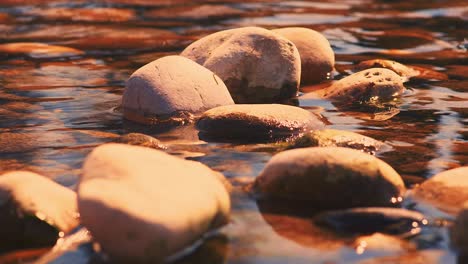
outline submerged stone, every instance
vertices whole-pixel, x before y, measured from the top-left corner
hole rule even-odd
[[[275,199],[304,202],[316,208],[328,209],[375,206],[391,206],[401,202],[405,188],[402,178],[391,166],[374,156],[352,149],[337,147],[311,147],[284,151],[274,156],[266,165],[264,169],[256,179],[255,188],[260,194],[262,199]]]
[[[193,60],[214,72],[224,81],[236,103],[271,103],[292,98],[297,95],[298,89],[300,83],[301,63],[299,52],[293,43],[280,35],[260,27],[246,27],[221,31],[207,36],[189,45],[180,55]]]
[[[122,99],[122,107],[124,118],[140,123],[149,124],[167,120],[174,116],[182,120],[192,118],[191,114],[202,112],[217,106],[233,104],[234,103],[226,87],[221,79],[211,71],[186,58],[179,56],[167,56],[154,61],[142,67],[133,73],[127,82],[125,90]]]
[[[56,183],[45,177],[32,172],[22,171],[12,171],[4,174],[0,176],[0,238],[0,249],[9,249],[37,247],[43,247],[53,245],[59,236],[59,232],[68,233],[79,224],[76,203],[76,194],[71,190]]]
[[[243,140],[258,139],[272,139],[296,135],[309,129],[323,127],[323,123],[314,115],[308,111],[298,107],[276,104],[239,104],[237,105],[223,106],[211,109],[205,112],[196,123],[197,128],[204,134],[219,139],[239,139]]]
[[[408,79],[413,77],[419,75],[419,71],[416,70],[410,67],[404,65],[395,61],[390,60],[378,59],[374,59],[372,60],[368,60],[360,62],[356,67],[356,69],[360,70],[364,70],[372,68],[385,68],[393,71],[402,77],[408,78]]]
[[[204,233],[227,223],[229,218],[230,200],[228,193],[220,180],[223,176],[200,163],[177,158],[160,151],[142,147],[111,143],[102,145],[93,150],[84,163],[83,174],[78,187],[78,203],[82,224],[91,231],[93,237],[102,247],[103,251],[116,260],[133,262],[160,262],[189,246],[202,237]]]
[[[289,27],[285,28],[273,29],[272,31],[290,40],[297,48],[299,52],[301,60],[301,85],[318,83],[329,78],[334,68],[335,60],[334,53],[328,40],[320,33],[312,29],[299,27]]]
[[[39,59],[48,59],[55,58],[72,57],[80,56],[84,55],[84,52],[80,50],[68,47],[62,46],[52,45],[43,43],[29,42],[19,42],[17,43],[12,43],[0,44],[0,52],[4,53],[13,54],[24,54],[32,58]]]
[[[144,134],[138,133],[130,133],[121,136],[114,140],[115,143],[120,143],[124,144],[133,145],[158,149],[167,149],[167,145],[166,147],[162,142],[155,138]]]

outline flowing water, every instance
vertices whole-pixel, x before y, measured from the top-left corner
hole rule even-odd
[[[386,257],[389,263],[427,263],[457,263],[456,256],[450,248],[446,225],[436,225],[426,228],[418,235],[407,239],[415,244],[417,248],[363,250],[353,244],[352,240],[324,231],[312,224],[309,217],[290,214],[280,206],[258,203],[245,192],[243,187],[255,177],[274,153],[275,146],[266,144],[212,143],[201,141],[193,125],[172,128],[162,127],[145,127],[125,121],[117,110],[126,79],[137,68],[160,57],[178,53],[191,42],[209,33],[229,28],[254,25],[270,28],[293,26],[309,27],[323,33],[329,40],[336,55],[336,80],[348,74],[352,65],[364,60],[380,58],[395,60],[407,65],[425,67],[429,73],[429,78],[413,80],[405,85],[409,90],[398,108],[382,112],[343,111],[327,101],[299,98],[299,105],[321,115],[329,127],[358,132],[386,142],[392,149],[377,155],[402,175],[408,188],[418,184],[439,172],[468,164],[468,68],[467,64],[468,8],[466,1],[417,0],[411,1],[362,0],[324,1],[259,1],[115,0],[92,1],[16,0],[0,0],[0,172],[23,169],[37,172],[71,188],[77,183],[84,157],[96,146],[129,132],[142,132],[156,137],[169,145],[169,153],[199,161],[225,174],[237,187],[233,195],[232,223],[204,243],[202,247],[180,262],[189,263],[357,263],[364,261],[383,263],[379,258]],[[408,201],[404,206],[423,211],[429,217],[451,217]],[[16,254],[18,262],[25,252]],[[35,250],[32,255],[44,252]]]

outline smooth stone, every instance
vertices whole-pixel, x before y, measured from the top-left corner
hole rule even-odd
[[[332,229],[337,232],[349,234],[371,234],[377,232],[393,235],[406,236],[412,236],[420,233],[422,226],[428,224],[428,220],[419,212],[398,208],[374,207],[367,207],[365,208],[355,208],[343,210],[331,211],[327,211],[315,216],[315,221],[319,224]]]
[[[404,65],[395,61],[390,60],[378,59],[374,59],[372,60],[368,60],[360,62],[355,68],[360,71],[372,68],[385,68],[393,71],[402,77],[404,77],[408,79],[419,75],[419,71],[416,70],[410,67]]]
[[[95,239],[112,259],[121,261],[138,262],[161,262],[192,244],[199,239],[208,231],[226,224],[229,218],[230,200],[228,193],[220,180],[223,176],[200,163],[181,159],[157,150],[136,146],[111,143],[96,147],[86,159],[83,168],[83,174],[78,187],[78,203],[82,224],[89,229]]]
[[[403,78],[391,70],[382,68],[372,68],[352,74],[334,83],[320,92],[323,97],[340,103],[347,104],[360,101],[389,101],[400,96],[404,92],[405,88],[403,85]]]
[[[54,244],[58,237],[60,232],[67,233],[79,225],[78,212],[76,204],[76,194],[71,190],[58,184],[51,180],[45,177],[35,173],[24,171],[11,171],[0,176],[0,238],[0,249],[7,249],[41,247],[50,246]]]
[[[468,201],[468,166],[466,166],[442,172],[432,177],[424,182],[413,190],[412,195],[416,200],[427,202],[439,209],[450,214],[457,214],[463,207],[464,202]]]
[[[185,113],[189,116],[194,113],[199,113],[217,106],[233,104],[234,103],[227,89],[222,80],[211,71],[188,59],[180,56],[167,56],[147,64],[140,68],[132,74],[126,84],[126,87],[122,99],[122,104],[123,114],[125,118],[136,122],[145,124],[158,123],[158,119],[164,120],[168,116],[173,116],[184,117]]]
[[[324,129],[322,130],[312,130],[300,137],[293,141],[288,147],[288,149],[311,147],[345,147],[360,150],[367,153],[371,154],[375,154],[384,144],[384,143],[369,137],[361,135],[360,134],[348,131],[331,129]]]
[[[300,133],[312,128],[319,128],[323,127],[323,123],[314,115],[308,111],[301,108],[287,105],[273,104],[236,104],[238,105],[223,106],[211,109],[205,112],[196,123],[196,127],[203,133],[215,138],[234,139],[273,139],[281,137],[286,137]]]
[[[214,72],[224,81],[236,103],[271,103],[289,99],[296,96],[300,82],[301,66],[301,60],[298,50],[292,42],[281,36],[266,29],[257,27],[246,27],[221,31],[204,37],[188,46],[180,55],[193,60]]]
[[[454,225],[450,229],[451,241],[453,246],[463,255],[468,256],[468,201],[463,204],[463,209],[459,213],[456,219]]]
[[[255,181],[255,187],[261,198],[294,201],[307,203],[311,206],[324,209],[334,209],[356,207],[383,206],[393,206],[401,201],[405,188],[402,178],[390,165],[375,157],[357,150],[338,147],[312,147],[284,151],[274,156],[267,164]]]
[[[284,37],[293,42],[299,52],[301,59],[301,85],[318,83],[330,78],[330,73],[334,70],[335,58],[334,53],[328,40],[320,33],[312,29],[299,27],[289,27],[285,28],[273,29],[272,31]]]
[[[138,146],[147,147],[155,149],[167,149],[167,145],[166,147],[162,142],[155,138],[144,134],[138,133],[130,133],[121,136],[114,140],[115,143],[119,143]]]

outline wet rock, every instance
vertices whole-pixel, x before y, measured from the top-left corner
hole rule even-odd
[[[1,238],[0,242],[0,249],[11,249],[29,247],[43,247],[53,245],[59,236],[59,232],[69,232],[79,224],[77,216],[76,197],[75,193],[71,190],[56,183],[40,175],[31,172],[23,171],[12,171],[4,174],[0,176],[0,233]]]
[[[300,56],[297,49],[292,42],[281,36],[266,29],[255,27],[240,28],[222,31],[209,35],[191,44],[180,55],[189,58],[211,70],[215,73],[224,81],[236,103],[269,103],[287,99],[296,96],[300,82],[301,66]]]
[[[255,188],[260,194],[262,199],[280,199],[301,202],[305,202],[314,207],[326,209],[373,206],[391,206],[401,201],[401,197],[405,189],[404,184],[399,174],[386,163],[371,155],[352,149],[337,147],[313,147],[308,148],[289,150],[277,154],[269,161],[264,169],[256,179]]]
[[[393,71],[402,77],[408,78],[408,79],[416,76],[419,75],[419,71],[416,70],[410,67],[404,65],[395,61],[389,60],[379,59],[375,59],[373,60],[368,60],[360,62],[356,67],[357,70],[364,70],[372,68],[385,68]]]
[[[375,233],[367,236],[362,236],[358,238],[354,241],[353,245],[357,254],[361,255],[364,257],[374,257],[393,256],[403,254],[409,251],[416,251],[415,245],[405,240],[396,237],[383,234],[379,233]]]
[[[196,123],[197,128],[204,134],[214,138],[251,140],[260,139],[272,139],[291,136],[303,132],[308,129],[313,128],[320,128],[324,124],[315,116],[306,110],[293,106],[274,104],[261,104],[255,105],[241,104],[239,105],[223,106],[211,109],[205,112]]]
[[[457,214],[463,207],[464,202],[468,201],[468,166],[462,167],[442,172],[429,179],[413,190],[413,197],[420,201],[428,202],[439,209],[452,214]]]
[[[463,255],[468,256],[468,201],[464,203],[463,208],[458,215],[454,224],[451,229],[451,240],[454,247]]]
[[[320,33],[312,29],[297,27],[290,27],[286,28],[274,29],[272,31],[286,38],[295,44],[299,52],[301,59],[301,85],[318,83],[329,78],[331,72],[333,71],[335,62],[334,53],[327,39]]]
[[[74,57],[84,55],[83,51],[68,47],[52,45],[42,43],[28,42],[22,42],[18,43],[14,43],[0,44],[0,52],[4,53],[13,54],[24,54],[30,57],[38,59],[63,58],[61,57]]]
[[[211,71],[197,64],[190,60],[180,56],[167,56],[147,64],[136,71],[132,74],[127,82],[125,90],[122,99],[122,107],[125,118],[133,121],[146,124],[151,123],[156,123],[165,116],[177,116],[183,120],[185,116],[189,119],[191,113],[198,113],[212,108],[217,106],[233,104],[232,98],[222,80]]]
[[[88,156],[84,164],[82,177],[78,187],[78,204],[83,225],[89,229],[95,239],[109,256],[120,261],[143,262],[159,262],[187,247],[200,238],[207,231],[227,223],[230,209],[230,198],[220,179],[221,175],[198,162],[182,160],[160,151],[147,148],[112,143],[99,146]]]
[[[297,139],[290,144],[289,149],[301,148],[310,147],[344,147],[356,149],[371,154],[373,154],[383,146],[384,146],[384,143],[369,137],[364,136],[353,132],[340,130],[330,129],[326,129],[322,130],[314,130],[310,131]]]
[[[427,224],[428,220],[421,213],[404,209],[396,208],[372,207],[366,208],[355,208],[344,210],[332,211],[328,211],[320,214],[315,217],[315,221],[319,224],[330,228],[338,232],[348,234],[371,234],[377,232],[393,235],[410,236],[417,234],[421,231],[421,227]]]
[[[144,134],[138,133],[128,133],[130,134],[123,135],[116,139],[114,142],[119,143],[139,146],[152,148],[157,149],[167,149],[167,145],[166,147],[162,142],[155,138]]]
[[[402,77],[390,70],[382,68],[374,68],[358,72],[344,78],[338,81],[321,91],[323,97],[333,100],[340,103],[347,104],[360,101],[388,101],[401,95],[405,89]]]

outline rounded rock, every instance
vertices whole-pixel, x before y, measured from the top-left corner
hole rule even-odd
[[[291,201],[305,202],[317,208],[330,209],[375,206],[391,206],[401,201],[405,188],[402,178],[391,166],[374,156],[352,149],[337,147],[314,147],[288,150],[276,155],[269,161],[264,169],[256,179],[255,188],[264,199],[281,199]]]
[[[232,98],[222,80],[211,71],[188,59],[180,56],[166,56],[143,66],[132,74],[126,84],[126,87],[122,99],[122,105],[123,113],[125,118],[133,121],[145,124],[155,122],[158,118],[176,115],[180,115],[180,113],[195,113],[202,112],[217,106],[233,104]]]
[[[211,109],[205,112],[196,123],[197,128],[203,133],[215,138],[236,139],[272,139],[291,136],[305,131],[311,128],[320,128],[324,125],[317,117],[308,111],[301,108],[287,105],[273,104],[239,104],[237,105],[223,106]]]
[[[289,27],[285,28],[275,29],[272,31],[286,38],[294,43],[299,52],[301,59],[301,85],[318,83],[328,79],[334,68],[335,60],[334,52],[333,51],[328,40],[320,33],[312,29],[299,27]]]
[[[464,202],[468,200],[468,166],[464,166],[446,171],[440,173],[427,180],[413,190],[412,196],[417,200],[427,202],[441,210],[451,214],[457,214],[463,207]]]
[[[157,149],[167,149],[167,145],[166,147],[162,142],[155,138],[144,134],[138,133],[130,133],[121,136],[114,140],[115,143],[119,143],[138,146],[147,147]]]
[[[374,59],[372,60],[368,60],[360,62],[356,67],[357,68],[355,69],[362,70],[373,68],[385,68],[393,71],[402,77],[404,77],[408,79],[419,75],[419,71],[416,70],[410,67],[404,65],[395,61],[390,60],[378,59]]]
[[[391,70],[382,68],[373,68],[355,73],[340,80],[334,83],[330,86],[321,91],[324,97],[338,102],[347,103],[354,101],[389,101],[399,96],[404,92],[405,88],[403,85],[403,78]]]
[[[112,143],[102,145],[93,150],[84,163],[83,174],[78,187],[78,205],[82,223],[92,234],[95,239],[112,259],[124,261],[144,263],[161,262],[177,253],[193,243],[209,230],[228,223],[230,204],[230,198],[223,184],[219,179],[222,175],[197,162],[184,160],[154,149]]]
[[[300,83],[301,63],[299,52],[292,42],[281,36],[266,29],[255,27],[246,27],[221,31],[207,36],[189,45],[180,55],[193,60],[214,72],[224,81],[236,103],[270,103],[288,99],[297,95],[298,89]]]

